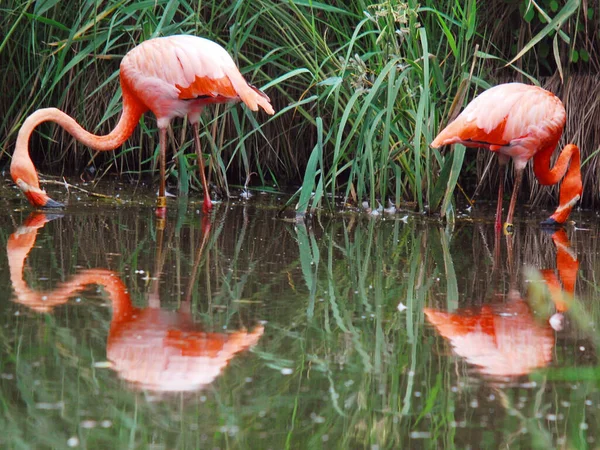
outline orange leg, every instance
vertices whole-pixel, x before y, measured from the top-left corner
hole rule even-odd
[[[499,233],[501,229],[501,224],[503,196],[503,191],[505,174],[506,162],[499,158],[500,179],[499,184],[497,204],[496,214],[495,229],[496,233]]]
[[[512,233],[513,225],[513,217],[519,190],[523,175],[524,168],[519,169],[515,167],[516,174],[516,178],[512,194],[509,208],[506,221],[504,225],[504,229],[505,233],[510,234]]]
[[[167,129],[162,127],[159,131],[159,150],[160,176],[159,193],[157,199],[157,204],[156,215],[161,218],[164,218],[166,211],[166,180],[165,182],[166,174],[166,139]]]
[[[204,192],[203,212],[206,213],[210,212],[212,208],[212,203],[210,197],[209,190],[207,182],[205,172],[205,168],[201,148],[199,136],[199,126],[197,122],[193,124],[195,146],[196,148],[196,152],[200,168],[200,175]]]

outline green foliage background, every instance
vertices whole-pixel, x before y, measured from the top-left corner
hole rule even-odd
[[[499,81],[518,80],[551,85],[565,97],[582,82],[569,82],[575,77],[597,72],[597,6],[583,5],[578,0],[522,1],[498,0],[482,3],[473,0],[449,2],[436,0],[327,2],[305,0],[230,2],[176,0],[59,2],[55,0],[4,1],[0,9],[0,75],[3,80],[0,125],[1,161],[8,166],[19,126],[27,115],[39,107],[56,106],[76,118],[85,128],[104,135],[116,122],[121,109],[117,70],[122,56],[136,44],[153,37],[184,33],[209,37],[224,46],[232,55],[249,81],[266,90],[278,112],[273,118],[249,113],[244,107],[215,107],[204,115],[203,147],[211,165],[214,187],[225,195],[229,181],[242,183],[252,171],[258,174],[253,183],[264,187],[302,185],[296,199],[299,211],[333,205],[333,197],[350,203],[410,202],[420,211],[432,210],[453,216],[453,194],[458,180],[472,191],[489,155],[457,148],[452,152],[429,149],[429,143],[448,119],[453,103],[455,113],[475,94]],[[157,155],[157,137],[153,116],[148,113],[130,140],[116,152],[98,154],[80,145],[57,126],[44,124],[31,140],[32,157],[43,172],[76,175],[93,166],[96,179],[109,172],[138,179],[153,171]],[[171,138],[170,182],[183,194],[199,186],[186,124],[176,123]],[[582,146],[587,203],[597,201],[597,136],[594,125],[582,129],[581,120],[567,127],[566,137]],[[484,191],[491,198],[498,180],[488,174]],[[570,117],[578,117],[575,101],[568,105]],[[542,195],[534,189],[532,201],[541,201]]]

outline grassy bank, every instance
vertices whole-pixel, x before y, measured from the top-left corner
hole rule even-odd
[[[465,149],[458,148],[451,152],[432,150],[428,146],[441,125],[447,121],[453,99],[458,95],[457,108],[499,78],[527,78],[534,82],[560,67],[564,77],[570,73],[568,56],[584,36],[574,24],[590,15],[575,1],[563,1],[557,10],[541,1],[533,19],[504,0],[497,0],[480,11],[475,0],[463,2],[417,1],[374,3],[362,0],[339,6],[303,0],[239,2],[143,1],[112,0],[104,2],[5,2],[2,7],[0,57],[4,93],[1,100],[0,139],[1,162],[8,165],[19,126],[27,115],[39,107],[56,106],[74,116],[84,127],[96,133],[107,133],[116,122],[120,111],[118,68],[122,56],[137,43],[153,37],[183,33],[205,36],[222,44],[234,57],[249,81],[266,90],[278,112],[273,118],[252,114],[240,106],[211,108],[204,116],[203,147],[213,169],[212,182],[224,193],[229,182],[241,183],[250,172],[257,172],[253,185],[282,187],[294,183],[303,185],[297,199],[301,211],[329,204],[334,196],[353,203],[411,202],[419,210],[452,211],[452,199],[459,173],[464,174],[460,184],[472,184],[486,157],[468,151],[464,168]],[[80,174],[87,169],[97,178],[109,172],[138,179],[153,172],[157,154],[156,121],[148,114],[130,140],[115,153],[99,154],[74,142],[70,136],[54,125],[44,125],[32,139],[32,157],[46,173]],[[198,186],[188,127],[178,121],[171,137],[170,179],[183,193]],[[502,16],[505,25],[521,20],[523,24],[517,46],[512,46],[514,35],[500,33],[497,22],[490,22],[490,11],[512,11]],[[535,69],[540,47],[549,43],[554,50],[543,59],[543,70]],[[499,70],[520,51],[526,51],[512,66]],[[490,177],[488,197],[493,197],[497,181]],[[595,157],[588,161],[588,168],[598,165]],[[585,147],[583,160],[595,150]],[[592,186],[597,177],[583,175]]]

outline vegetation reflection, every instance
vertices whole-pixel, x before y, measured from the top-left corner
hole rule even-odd
[[[403,448],[408,445],[421,448],[494,448],[506,445],[529,448],[582,447],[597,438],[599,401],[596,331],[585,324],[600,318],[595,263],[599,244],[593,233],[571,229],[547,235],[535,227],[518,227],[510,243],[486,244],[495,237],[492,223],[458,221],[453,230],[414,216],[404,221],[392,216],[345,215],[332,220],[320,215],[309,221],[274,220],[270,208],[255,208],[251,200],[239,205],[216,204],[209,226],[195,214],[169,212],[165,228],[157,227],[150,207],[146,215],[120,211],[99,215],[69,215],[49,223],[39,216],[26,221],[27,227],[1,239],[7,243],[14,295],[3,303],[1,383],[7,440],[19,439],[23,447],[64,447],[68,439],[78,437],[81,446],[103,448],[150,447],[181,448]],[[484,331],[494,325],[497,343],[511,334],[521,358],[519,375],[497,374],[462,357],[448,357],[451,347],[426,317],[432,310],[447,316],[468,310]],[[220,374],[200,391],[157,393],[164,380],[144,366],[153,360],[158,368],[166,363],[154,342],[168,341],[170,351],[196,351],[195,338],[211,339],[220,334],[217,346],[255,347],[231,358],[225,371],[212,359]],[[182,388],[203,383],[209,378],[188,378],[170,378]],[[126,353],[148,355],[126,366],[118,359]],[[59,307],[48,307],[69,289],[71,300]],[[546,269],[534,276],[520,269],[528,266]],[[556,334],[548,322],[557,312],[554,321],[564,328]],[[84,274],[96,274],[95,285],[85,284]],[[108,361],[125,381],[106,368]],[[136,374],[144,370],[149,378],[142,380]],[[35,304],[48,313],[36,313]]]
[[[539,319],[513,284],[506,296],[481,306],[461,309],[452,313],[430,308],[424,310],[426,316],[440,334],[450,342],[455,353],[464,358],[484,374],[496,376],[515,376],[528,374],[534,369],[545,366],[552,360],[555,341],[554,328],[562,328],[562,312],[566,310],[568,302],[564,297],[573,295],[579,262],[570,248],[570,243],[564,229],[559,229],[551,237],[557,249],[557,270],[564,287],[564,292],[559,280],[552,269],[546,269],[542,272],[547,283],[558,313],[546,322]],[[512,251],[512,239],[508,238],[508,252]]]
[[[158,288],[164,260],[162,256],[163,227],[159,228],[154,277],[147,308],[137,308],[133,306],[126,286],[115,271],[103,269],[89,269],[80,271],[69,280],[51,291],[41,292],[29,289],[23,278],[24,262],[35,243],[38,230],[55,217],[34,211],[17,231],[10,236],[7,246],[12,285],[15,292],[14,301],[39,312],[49,312],[55,307],[63,304],[90,285],[99,285],[107,293],[112,305],[112,319],[108,337],[107,357],[120,377],[139,387],[155,391],[188,391],[201,389],[212,382],[235,355],[255,345],[264,332],[264,326],[258,326],[251,332],[241,330],[231,333],[205,333],[193,322],[190,310],[190,290],[179,311],[175,312],[161,309]],[[194,274],[199,264],[210,233],[210,222],[204,219],[201,240],[195,261]],[[190,286],[195,281],[192,276]]]

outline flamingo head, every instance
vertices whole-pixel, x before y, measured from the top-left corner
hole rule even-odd
[[[21,179],[17,179],[16,182],[17,185],[25,195],[32,206],[39,208],[49,209],[58,208],[64,208],[65,205],[50,198],[45,191],[37,187],[32,186]]]

